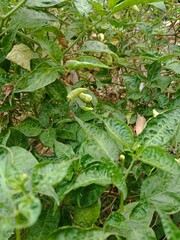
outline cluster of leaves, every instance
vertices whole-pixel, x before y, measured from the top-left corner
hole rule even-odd
[[[180,112],[179,105],[179,56],[178,16],[179,10],[177,1],[129,0],[92,0],[55,0],[51,1],[41,0],[2,0],[0,7],[0,86],[2,90],[0,96],[0,240],[59,239],[78,239],[99,240],[108,239],[149,240],[166,238],[170,240],[180,239],[179,223],[180,199],[180,169],[178,157]],[[148,119],[146,126],[140,126],[140,133],[133,130],[137,123],[136,118],[140,115]]]

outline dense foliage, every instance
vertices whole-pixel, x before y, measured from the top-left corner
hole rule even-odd
[[[178,1],[128,0],[92,0],[55,0],[51,1],[43,0],[1,0],[0,9],[0,174],[0,240],[34,240],[76,239],[99,240],[109,239],[146,240],[164,239],[173,240],[180,239],[179,223],[180,201],[180,178],[179,153],[180,133],[179,129],[180,117],[180,107],[179,82],[180,68],[179,21],[180,7]]]

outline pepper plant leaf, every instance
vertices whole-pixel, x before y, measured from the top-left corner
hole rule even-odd
[[[177,162],[169,153],[162,149],[157,147],[151,146],[150,147],[146,147],[143,151],[140,157],[140,160],[144,163],[148,164],[155,167],[167,172],[174,174],[176,174],[180,173],[180,166]]]
[[[157,116],[152,118],[148,121],[146,126],[142,132],[138,137],[137,139],[139,144],[144,148],[148,146],[162,146],[166,144],[173,138],[177,131],[180,123],[180,108],[174,108],[176,109],[172,109],[168,110],[161,114],[157,115]]]

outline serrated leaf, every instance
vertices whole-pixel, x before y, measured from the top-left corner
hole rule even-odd
[[[85,16],[88,16],[92,8],[91,4],[88,4],[90,3],[86,0],[75,0],[74,3],[74,4],[79,12],[80,13]]]
[[[29,74],[24,77],[19,83],[15,92],[32,92],[41,88],[55,81],[58,75],[57,68],[58,67],[53,67],[50,65],[46,63],[43,63],[35,69]],[[59,68],[59,70],[62,70],[62,68]]]
[[[37,136],[41,133],[42,129],[42,128],[37,120],[31,118],[27,118],[19,124],[15,129],[19,130],[22,133],[26,136],[28,137],[32,137]]]
[[[58,240],[62,239],[75,240],[75,239],[80,240],[80,239],[87,240],[104,240],[108,238],[111,234],[112,233],[108,233],[101,228],[92,228],[86,229],[78,227],[77,227],[71,226],[73,227],[64,227],[60,228],[49,236],[48,240]]]
[[[140,157],[140,159],[142,162],[150,165],[172,174],[176,174],[180,173],[180,166],[171,155],[164,150],[160,148],[151,146],[150,147],[146,147],[143,151]]]
[[[159,2],[162,0],[123,0],[125,1],[121,2],[113,7],[112,12],[113,13],[115,13],[121,10],[126,9],[134,5],[143,4],[155,2]]]
[[[31,70],[30,64],[30,60],[34,57],[32,50],[24,44],[17,44],[19,45],[14,45],[13,48],[9,53],[6,58],[16,64],[29,71]]]
[[[116,163],[117,159],[119,156],[120,150],[120,146],[102,129],[95,126],[91,124],[85,123],[79,119],[77,117],[76,119],[77,121],[83,129],[87,135],[88,141],[82,144],[80,152],[84,154],[90,154],[91,156],[98,157],[98,159],[102,159],[103,158],[109,160],[110,160],[114,163]]]
[[[79,57],[75,59],[77,60],[68,60],[66,63],[67,68],[71,69],[70,70],[74,69],[89,68],[87,69],[103,68],[107,68],[109,69],[110,67],[104,64],[96,58],[94,57],[86,56],[82,56],[84,57]]]
[[[162,211],[158,211],[159,215],[160,215],[162,224],[164,229],[165,234],[168,240],[175,240],[180,239],[180,231],[176,225],[170,220],[169,216],[168,216],[164,213]]]
[[[143,131],[138,137],[138,141],[142,146],[144,148],[148,146],[162,146],[166,144],[173,138],[176,133],[180,123],[180,108],[178,109],[179,108],[175,109],[169,110],[161,114],[160,114],[154,118],[152,118],[148,121],[146,126]]]
[[[59,160],[63,161],[64,160],[69,160],[74,158],[75,156],[75,154],[71,146],[71,145],[60,143],[62,142],[55,141],[54,144],[56,156],[57,156]]]
[[[146,239],[149,240],[156,240],[155,234],[154,233],[152,229],[146,225],[147,224],[142,222],[144,221],[140,221],[126,220],[119,212],[115,212],[113,213],[112,213],[105,223],[105,225],[104,226],[107,231],[111,232],[116,235],[118,235],[122,237],[124,237],[129,240],[135,239],[142,240]]]
[[[173,175],[165,172],[157,171],[159,172],[157,172],[146,179],[144,181],[141,188],[141,199],[142,201],[146,201],[157,210],[159,209],[160,210],[170,214],[170,213],[174,213],[180,211],[180,174]]]
[[[134,137],[131,130],[123,121],[115,119],[109,118],[103,118],[103,122],[104,122],[107,129],[111,136],[116,140],[122,144],[125,149],[130,149],[134,143]]]

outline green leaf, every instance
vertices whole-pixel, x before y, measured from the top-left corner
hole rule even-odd
[[[86,16],[88,16],[92,8],[91,4],[86,0],[75,0],[74,3],[74,4],[81,15]]]
[[[29,0],[26,2],[26,6],[31,7],[46,8],[46,7],[48,8],[56,5],[60,3],[65,2],[64,0],[50,0],[52,1],[46,0]]]
[[[61,102],[66,102],[67,92],[65,85],[65,84],[58,80],[57,80],[52,83],[46,86],[46,91],[50,98],[56,101]]]
[[[81,51],[86,52],[102,53],[106,53],[111,55],[117,58],[119,57],[114,53],[114,52],[110,50],[108,46],[103,43],[99,41],[95,41],[89,40],[85,42],[82,46]]]
[[[36,35],[35,39],[40,45],[41,47],[48,56],[55,62],[60,63],[62,59],[62,52],[61,50],[57,44],[57,43],[42,36],[37,37]]]
[[[19,203],[18,204],[18,211],[17,209],[18,214],[16,217],[16,228],[25,228],[33,225],[37,220],[41,212],[41,203],[39,199],[34,197],[33,195],[26,195],[25,197],[21,198]]]
[[[150,165],[172,174],[176,174],[180,173],[180,166],[171,155],[164,150],[160,148],[151,146],[150,147],[146,147],[143,151],[140,157],[140,159],[142,162]]]
[[[14,147],[10,147],[11,150],[13,154],[13,163],[16,168],[19,172],[26,173],[27,173],[31,172],[33,168],[38,162],[34,156],[33,157],[32,153],[22,148],[17,146],[12,146]]]
[[[123,121],[111,118],[103,118],[103,122],[104,122],[107,129],[107,130],[113,138],[114,139],[121,143],[125,149],[129,149],[130,150],[134,143],[134,137],[131,130]]]
[[[76,227],[61,227],[63,228],[59,228],[58,230],[51,234],[48,240],[58,240],[62,239],[75,240],[81,240],[79,239],[88,240],[103,240],[108,239],[106,238],[112,234],[110,233],[105,232],[102,228],[93,228],[87,229]]]
[[[104,130],[99,127],[98,129],[98,127],[91,124],[85,123],[79,119],[77,117],[76,119],[77,121],[83,129],[87,135],[88,141],[84,142],[81,147],[80,152],[83,155],[89,154],[94,157],[98,159],[102,159],[103,158],[109,160],[110,160],[114,163],[117,163],[117,160],[119,156],[120,150],[120,148],[116,143]]]
[[[35,166],[33,172],[33,179],[32,179],[35,189],[39,189],[47,184],[52,186],[62,181],[63,179],[67,174],[69,168],[72,163],[72,161],[64,161],[60,162],[56,161],[57,162],[42,162]]]
[[[75,156],[75,154],[71,146],[71,145],[60,143],[62,142],[54,141],[55,150],[56,156],[57,156],[59,160],[63,161],[64,160],[70,160],[74,158]]]
[[[100,211],[101,205],[99,201],[93,205],[86,207],[80,207],[82,208],[77,207],[75,208],[74,213],[74,220],[77,225],[83,227],[92,227],[92,226],[97,220],[100,214]]]
[[[2,37],[1,43],[0,46],[0,63],[4,61],[7,55],[10,51],[13,43],[16,36],[17,30],[17,28],[13,28],[13,29],[8,31],[6,35]]]
[[[119,2],[121,1],[119,0],[108,0],[108,8],[112,8],[113,7]]]
[[[79,196],[80,200],[79,198],[79,202],[78,204],[82,207],[87,207],[92,205],[96,203],[104,191],[105,187],[103,186],[98,185],[94,184],[92,184],[90,185],[82,188],[79,195],[81,196]]]
[[[151,3],[149,4],[163,11],[166,11],[166,7],[164,2],[162,2],[164,1],[160,2]]]
[[[69,70],[75,69],[88,68],[88,69],[105,68],[110,68],[110,67],[104,64],[96,58],[94,57],[86,56],[82,56],[84,57],[79,57],[75,59],[77,60],[68,60],[66,63],[67,68],[71,69]]]
[[[58,76],[57,67],[53,67],[47,63],[43,63],[32,71],[30,74],[28,74],[22,79],[21,80],[17,86],[15,92],[32,92],[38,89],[42,88],[47,85],[55,81]],[[59,70],[62,70],[61,66],[60,68],[59,66]]]
[[[14,25],[18,25],[18,28],[22,28],[33,29],[35,28],[44,26],[48,24],[48,22],[53,21],[57,21],[58,19],[53,15],[47,12],[42,11],[38,10],[39,11],[28,8],[22,7],[12,15],[11,24]]]
[[[31,240],[42,240],[47,239],[47,236],[52,232],[57,229],[59,221],[59,211],[58,209],[55,213],[52,204],[50,205],[49,206],[48,202],[44,202],[44,205],[43,203],[41,214],[38,219],[36,223],[28,229],[26,239]]]
[[[173,109],[163,112],[165,113],[160,114],[154,118],[152,118],[148,121],[146,126],[142,132],[138,137],[138,141],[142,146],[144,148],[148,146],[162,146],[166,144],[173,138],[177,131],[178,127],[180,123],[180,108],[176,108],[178,109]]]
[[[15,226],[15,222],[14,219],[12,219],[8,217],[3,216],[2,218],[0,215],[0,239],[2,240],[6,240],[11,238],[9,237],[13,234]]]
[[[159,215],[160,215],[162,224],[164,229],[165,234],[168,240],[175,240],[180,239],[180,231],[174,223],[170,220],[169,216],[168,216],[164,213],[162,211],[158,211]]]
[[[105,164],[103,163],[95,163],[89,167],[81,172],[77,177],[74,182],[71,183],[67,188],[64,193],[63,195],[60,188],[60,194],[61,194],[60,198],[63,199],[65,195],[71,191],[81,187],[84,187],[92,184],[96,184],[102,186],[107,186],[111,184],[113,184],[117,186],[117,188],[119,188],[123,194],[124,199],[126,198],[127,192],[127,188],[120,171],[118,167],[115,166],[110,163]]]
[[[149,240],[156,240],[155,234],[154,234],[153,230],[146,225],[147,224],[142,222],[144,221],[140,221],[126,220],[119,212],[115,212],[111,214],[107,221],[106,221],[104,226],[107,231],[111,232],[115,235],[121,236],[124,237],[129,240],[135,239],[142,240],[146,239]]]
[[[42,129],[38,121],[34,119],[30,118],[27,118],[19,124],[15,129],[19,130],[22,133],[26,136],[28,137],[32,137],[37,136],[41,133]]]
[[[114,7],[112,10],[112,13],[114,13],[124,9],[126,9],[134,5],[143,4],[155,2],[161,2],[161,0],[123,0],[125,1],[121,2],[115,6]]]
[[[157,210],[159,209],[160,210],[170,214],[170,213],[174,213],[179,211],[180,209],[180,174],[172,174],[174,175],[164,172],[159,171],[157,172],[146,179],[144,181],[141,188],[141,197],[142,201],[146,201]]]
[[[9,147],[14,146],[18,146],[23,148],[26,149],[28,148],[30,144],[27,137],[16,129],[12,128],[11,127],[10,135],[8,137],[7,141],[5,145],[7,145]]]
[[[53,148],[55,137],[56,139],[56,130],[53,128],[49,129],[47,129],[40,134],[39,138],[42,143],[46,146],[49,146],[47,147]]]
[[[133,208],[130,214],[130,219],[132,220],[136,220],[140,221],[144,223],[148,226],[151,224],[154,212],[154,209],[150,207],[148,203],[144,201],[139,201],[137,205]],[[126,204],[125,208],[127,206]]]
[[[13,156],[10,150],[4,146],[0,145],[0,194],[0,217],[9,217],[11,216],[13,211],[14,211],[14,207],[12,199],[12,192],[10,188],[9,188],[7,184],[6,173],[6,169],[9,168],[10,168]]]
[[[170,60],[172,61],[168,61],[165,66],[166,69],[169,69],[173,71],[177,74],[180,74],[180,60]]]

